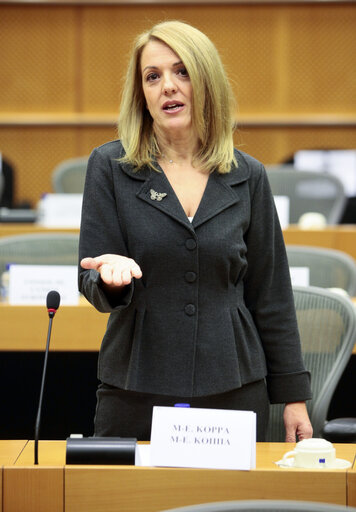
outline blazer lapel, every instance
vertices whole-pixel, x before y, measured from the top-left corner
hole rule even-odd
[[[201,201],[192,223],[188,219],[174,191],[162,170],[157,172],[148,168],[143,169],[139,172],[133,172],[130,165],[123,165],[122,168],[128,175],[135,179],[143,182],[142,186],[135,195],[140,199],[144,201],[152,207],[158,209],[192,230],[239,201],[239,194],[238,187],[233,186],[247,180],[249,176],[249,170],[244,166],[232,169],[230,173],[224,174],[220,174],[215,171],[210,175]]]
[[[158,209],[176,220],[192,229],[191,224],[186,215],[176,195],[164,173],[152,171],[149,177],[145,182],[142,187],[136,195],[139,198],[146,202],[151,206]]]
[[[234,169],[229,174],[220,174],[215,171],[210,175],[205,191],[200,204],[193,221],[193,225],[195,228],[207,221],[229,207],[239,202],[239,189],[234,186],[247,180],[249,173],[248,174],[245,169]]]

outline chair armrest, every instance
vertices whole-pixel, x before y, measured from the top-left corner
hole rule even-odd
[[[344,418],[337,418],[326,422],[321,432],[322,437],[327,440],[331,442],[340,443],[356,443],[356,418],[350,417],[346,417]]]

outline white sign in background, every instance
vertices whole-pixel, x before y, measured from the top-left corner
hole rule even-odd
[[[77,305],[79,301],[79,296],[77,278],[78,268],[74,265],[29,265],[11,264],[9,268],[9,303],[12,305],[46,305],[46,298],[49,291],[54,290],[58,291],[61,297],[61,305]]]
[[[291,282],[293,286],[303,286],[308,287],[310,284],[310,269],[307,267],[290,267],[289,270],[290,270]]]
[[[290,200],[288,196],[283,196],[275,195],[274,200],[281,227],[283,229],[287,228],[289,226],[290,212]]]
[[[153,466],[248,470],[256,468],[256,414],[251,411],[242,411],[177,407],[153,407],[153,413],[151,435],[151,462]]]
[[[38,223],[43,226],[50,227],[80,228],[82,202],[83,194],[69,194],[64,193],[62,194],[56,193],[54,194],[45,194],[39,203],[38,208]]]

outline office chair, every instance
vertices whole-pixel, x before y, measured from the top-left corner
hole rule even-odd
[[[17,235],[0,238],[0,276],[6,269],[6,265],[10,263],[24,264],[63,265],[78,265],[78,256],[79,234],[71,233],[33,233],[29,234]]]
[[[314,432],[312,437],[322,437],[322,433],[325,426],[328,410],[332,396],[351,355],[356,338],[356,309],[350,299],[322,288],[314,287],[293,287],[293,291],[303,356],[306,368],[311,372],[311,384],[313,395],[312,400],[307,401],[307,407]],[[270,406],[270,421],[266,440],[273,442],[284,442],[285,434],[282,415],[283,415],[284,404],[275,404]],[[339,425],[340,438],[349,431],[349,425]]]
[[[356,296],[356,262],[351,256],[341,251],[326,248],[306,246],[287,245],[286,248],[289,265],[291,267],[305,267],[309,268],[310,285],[325,288],[340,288],[344,290],[351,296]]]
[[[167,510],[159,511],[162,512],[356,512],[356,508],[352,507],[348,507],[341,505],[316,502],[287,500],[237,500],[235,501],[225,501],[186,506]]]
[[[343,184],[336,176],[321,172],[303,171],[296,170],[292,165],[284,165],[276,166],[266,166],[266,170],[273,195],[278,196],[288,196],[290,201],[289,220],[290,224],[297,224],[301,216],[307,212],[314,212],[321,213],[326,218],[327,224],[339,224],[346,204],[346,197]]]
[[[83,193],[84,189],[85,178],[88,159],[88,157],[80,157],[63,161],[53,170],[52,177],[52,185],[55,193]]]

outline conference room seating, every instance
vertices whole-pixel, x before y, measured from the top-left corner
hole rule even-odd
[[[341,505],[307,501],[281,500],[237,500],[235,501],[224,501],[209,503],[204,503],[165,510],[159,512],[356,512],[356,508]]]
[[[287,256],[290,267],[305,267],[309,268],[309,285],[325,288],[339,288],[344,290],[352,297],[356,296],[356,262],[351,256],[341,251],[321,247],[286,245]]]
[[[350,358],[356,337],[356,309],[351,300],[341,295],[319,287],[299,287],[293,286],[293,291],[303,356],[306,368],[311,372],[311,386],[313,394],[312,400],[307,400],[307,406],[314,432],[312,437],[322,437],[322,431],[326,422],[330,402],[340,378]],[[270,421],[266,440],[273,442],[283,442],[285,438],[283,419],[284,404],[272,404],[270,410]],[[350,395],[350,400],[354,399]]]
[[[7,264],[13,263],[22,264],[65,265],[78,265],[78,256],[79,234],[75,233],[57,233],[49,232],[47,233],[34,233],[4,237],[0,237],[0,276],[6,269]]]
[[[346,203],[346,196],[342,182],[335,176],[327,173],[308,171],[301,171],[297,170],[291,165],[286,164],[277,166],[266,166],[266,169],[272,192],[274,196],[285,196],[289,197],[289,224],[297,224],[302,215],[309,212],[316,212],[321,214],[325,217],[327,224],[338,224],[342,217]]]
[[[83,193],[84,189],[85,178],[88,159],[88,157],[81,157],[77,158],[69,159],[62,162],[53,170],[52,177],[52,185],[55,193]]]

